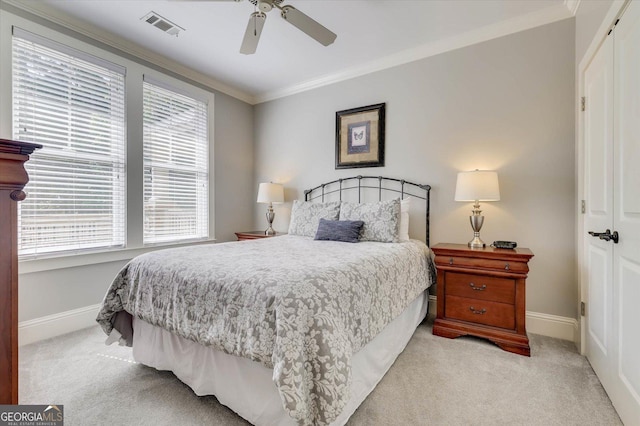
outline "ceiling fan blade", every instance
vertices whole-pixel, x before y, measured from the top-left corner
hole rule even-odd
[[[314,39],[326,47],[331,44],[336,40],[337,35],[328,29],[294,7],[288,5],[281,8],[281,17]]]
[[[266,18],[266,14],[260,11],[258,11],[251,14],[245,33],[243,41],[240,49],[240,53],[245,54],[252,54],[256,52],[257,47],[261,34]]]

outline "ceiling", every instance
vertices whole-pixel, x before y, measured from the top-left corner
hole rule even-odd
[[[11,4],[181,73],[186,70],[189,77],[251,103],[261,102],[366,73],[573,16],[578,0],[285,0],[284,4],[291,4],[338,35],[335,42],[326,48],[282,19],[277,8],[268,13],[256,54],[243,56],[239,51],[249,17],[255,7],[248,1],[207,1],[21,0],[6,0]],[[142,20],[151,10],[185,29],[176,37],[167,34]]]

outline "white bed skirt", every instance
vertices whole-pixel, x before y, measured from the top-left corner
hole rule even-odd
[[[197,395],[215,395],[219,402],[253,424],[262,426],[295,425],[294,421],[284,410],[278,391],[272,379],[272,370],[255,361],[227,354],[175,335],[161,328],[154,326],[134,317],[133,354],[135,360],[145,365],[161,370],[170,370],[183,382],[192,388]],[[384,328],[382,332],[352,357],[352,374],[351,397],[345,408],[333,425],[344,425],[350,417],[382,378],[405,347],[417,327],[426,316],[428,304],[428,292],[426,291],[413,301],[403,313]]]

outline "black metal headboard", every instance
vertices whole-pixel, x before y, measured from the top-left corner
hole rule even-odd
[[[419,184],[400,179],[377,176],[365,176],[360,175],[352,177],[343,178],[328,182],[304,191],[305,197],[305,201],[310,201],[318,199],[323,203],[326,196],[337,193],[341,202],[343,192],[357,190],[358,198],[358,202],[361,202],[362,192],[363,189],[378,189],[378,200],[381,201],[383,192],[390,192],[399,194],[401,199],[407,196],[425,200],[426,205],[425,226],[425,241],[428,247],[430,235],[429,227],[430,215],[430,195],[431,185]],[[357,185],[349,184],[357,180]],[[391,187],[382,184],[387,182]],[[377,180],[377,184],[372,182]]]

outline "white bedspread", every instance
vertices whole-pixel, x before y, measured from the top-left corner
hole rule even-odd
[[[97,320],[108,334],[112,330],[111,318],[122,309],[136,317],[183,337],[233,355],[249,358],[273,369],[273,378],[286,411],[301,424],[328,424],[339,415],[349,397],[351,356],[372,339],[433,281],[428,247],[417,241],[396,244],[364,242],[354,244],[312,240],[304,237],[282,236],[277,238],[163,250],[143,255],[131,261],[114,280],[105,298]]]

